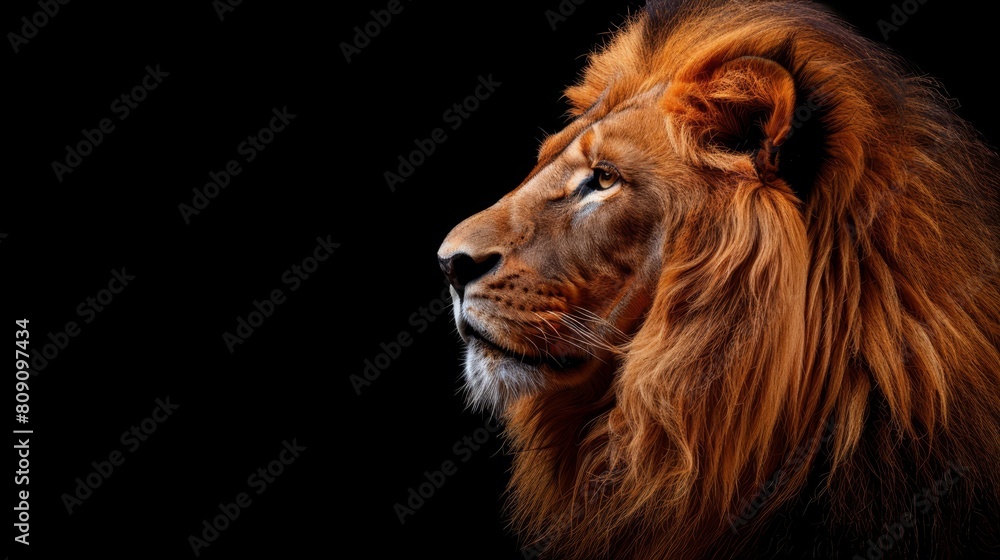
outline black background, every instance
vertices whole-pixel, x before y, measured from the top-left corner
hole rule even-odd
[[[200,557],[352,557],[521,558],[516,539],[506,529],[501,507],[510,463],[496,434],[462,463],[453,446],[485,425],[486,417],[467,410],[460,392],[460,345],[447,311],[420,333],[409,318],[440,296],[443,285],[434,254],[450,228],[516,186],[531,168],[541,138],[566,124],[561,90],[576,79],[588,52],[642,3],[586,1],[553,30],[544,11],[558,9],[558,0],[517,7],[504,4],[410,2],[348,63],[340,46],[388,2],[359,2],[346,6],[244,1],[220,20],[212,3],[68,3],[27,43],[3,53],[7,112],[5,167],[14,171],[2,188],[0,255],[5,279],[4,320],[30,318],[31,348],[39,350],[70,320],[81,330],[31,381],[31,548],[12,543],[13,557],[92,552],[115,558],[193,558],[188,539],[242,491],[254,500]],[[890,17],[892,2],[830,3],[862,33],[895,49],[944,84],[964,117],[972,121],[994,145],[1000,133],[991,81],[995,67],[995,7],[929,0],[884,42],[876,21]],[[237,153],[237,145],[269,122],[273,108],[286,108],[297,117],[188,225],[178,209]],[[276,288],[288,299],[232,354],[221,337]],[[392,193],[382,175],[440,126],[449,138]],[[402,525],[392,508],[446,460],[457,461],[457,471]],[[58,181],[50,165],[107,116],[117,125],[76,169]],[[404,330],[414,340],[359,396],[349,380]],[[62,499],[115,449],[126,459],[70,516]],[[119,439],[167,396],[180,407],[133,454]],[[170,74],[121,122],[110,108],[112,101],[141,83],[147,64]],[[480,75],[502,84],[456,131],[444,121],[443,112],[475,91]],[[311,254],[319,236],[341,247],[292,293],[281,274]],[[307,448],[259,495],[247,486],[248,475],[277,458],[285,440]],[[122,266],[136,279],[86,325],[76,307],[102,289]],[[36,2],[6,2],[4,32],[20,32],[20,18],[40,11]]]

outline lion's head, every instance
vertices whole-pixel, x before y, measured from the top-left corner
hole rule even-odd
[[[452,286],[456,323],[467,348],[465,376],[470,402],[505,416],[516,456],[511,490],[514,517],[527,536],[549,552],[575,558],[745,557],[754,553],[814,556],[820,548],[795,549],[803,533],[823,546],[821,554],[865,556],[868,542],[897,519],[914,521],[882,554],[899,555],[983,544],[995,535],[981,511],[995,512],[1000,495],[993,461],[1000,453],[1000,292],[997,285],[996,158],[949,110],[930,83],[908,76],[897,60],[813,5],[787,1],[652,3],[592,58],[580,83],[567,90],[573,121],[542,144],[537,164],[520,186],[449,233],[437,255]],[[914,496],[937,482],[952,472],[949,496],[921,515]]]
[[[660,184],[683,185],[693,180],[676,154],[669,152],[666,130],[651,126],[658,112],[655,103],[638,103],[633,108],[596,119],[580,119],[561,133],[549,138],[541,148],[540,162],[523,185],[486,210],[459,224],[445,241],[438,256],[454,290],[455,316],[459,331],[467,343],[466,378],[473,402],[501,409],[517,397],[542,390],[588,383],[608,372],[620,354],[619,346],[637,327],[649,305],[660,273],[662,248],[670,228],[666,221],[681,214],[667,210],[685,202]],[[659,161],[671,161],[672,165],[653,165]]]

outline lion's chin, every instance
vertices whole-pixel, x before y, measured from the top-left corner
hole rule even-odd
[[[544,366],[524,363],[515,357],[498,351],[480,340],[472,339],[467,342],[464,373],[466,395],[469,405],[477,409],[486,409],[492,412],[499,413],[506,409],[516,398],[536,393],[545,387],[545,376],[542,370]]]
[[[467,342],[464,373],[466,394],[469,405],[476,409],[485,409],[495,413],[501,413],[512,403],[519,398],[538,393],[546,388],[549,380],[554,376],[584,367],[586,361],[574,359],[552,364],[547,360],[539,360],[529,363],[520,357],[506,353],[479,339],[471,338]]]

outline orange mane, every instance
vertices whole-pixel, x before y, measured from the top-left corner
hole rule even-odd
[[[641,327],[625,346],[616,376],[573,391],[552,390],[521,398],[506,413],[515,462],[511,485],[511,514],[532,547],[562,558],[745,558],[757,553],[779,554],[786,534],[835,544],[820,554],[861,555],[888,530],[893,537],[884,557],[910,557],[933,550],[945,557],[952,546],[996,546],[1000,473],[1000,303],[996,159],[969,126],[954,115],[932,81],[911,76],[899,60],[815,5],[791,1],[729,2],[652,2],[591,59],[581,81],[566,91],[573,116],[607,112],[656,86],[666,86],[660,102],[674,147],[688,165],[707,173],[722,165],[718,152],[703,149],[707,140],[725,140],[726,120],[719,98],[741,91],[778,98],[769,88],[794,88],[793,132],[782,149],[798,158],[785,160],[796,189],[756,189],[685,216],[668,246],[656,292]],[[791,74],[793,82],[704,81],[705,75],[729,60],[775,60]],[[930,488],[933,506],[925,509],[918,498]],[[766,178],[766,150],[756,160]],[[698,120],[715,110],[711,128]]]

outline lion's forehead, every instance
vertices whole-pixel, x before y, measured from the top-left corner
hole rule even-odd
[[[531,184],[538,177],[553,179],[552,169],[563,171],[572,166],[590,167],[600,159],[613,159],[615,164],[623,165],[660,155],[666,142],[666,114],[659,108],[655,94],[660,92],[662,88],[657,87],[636,96],[633,100],[593,119],[580,118],[561,131],[548,137],[541,146],[537,165],[523,185]]]

